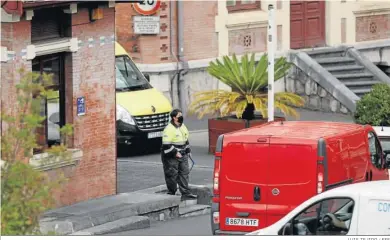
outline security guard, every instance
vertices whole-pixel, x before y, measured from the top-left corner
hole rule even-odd
[[[175,195],[177,190],[177,183],[182,196],[182,200],[191,199],[197,199],[196,195],[191,194],[188,184],[189,178],[189,172],[188,155],[191,151],[188,140],[189,134],[188,130],[183,123],[183,118],[181,110],[175,109],[170,113],[171,121],[164,130],[161,155],[163,164],[165,179],[168,191],[168,194]]]

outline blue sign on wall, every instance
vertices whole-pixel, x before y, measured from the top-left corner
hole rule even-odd
[[[85,97],[80,97],[78,98],[77,99],[77,115],[80,116],[85,115],[85,110],[86,112],[85,105]]]

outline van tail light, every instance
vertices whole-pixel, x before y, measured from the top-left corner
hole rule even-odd
[[[214,164],[214,168],[213,185],[213,194],[214,196],[213,201],[215,202],[219,202],[219,187],[220,167],[221,155],[220,153],[216,153]]]
[[[219,212],[213,212],[213,223],[215,224],[219,224],[220,222]]]
[[[220,176],[221,164],[222,156],[223,142],[224,136],[222,133],[218,138],[216,143],[215,156],[214,166],[213,185],[213,197],[212,201],[215,203],[219,203],[220,199],[219,200],[220,190]]]
[[[323,192],[325,188],[324,181],[324,167],[322,163],[323,162],[318,162],[317,169],[317,194],[319,194]]]

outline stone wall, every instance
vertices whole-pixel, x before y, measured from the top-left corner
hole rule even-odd
[[[305,98],[305,106],[303,107],[312,110],[317,110],[325,112],[329,112],[349,114],[350,112],[349,110],[316,82],[311,79],[307,74],[297,67],[293,66],[287,78],[286,85],[286,91],[295,93]]]

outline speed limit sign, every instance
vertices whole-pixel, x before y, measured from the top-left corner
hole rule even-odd
[[[152,15],[156,13],[159,9],[161,4],[161,1],[159,0],[143,0],[133,4],[134,9],[140,14],[143,15]]]

